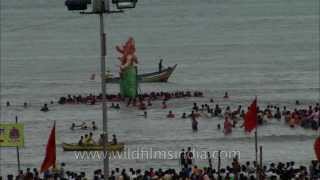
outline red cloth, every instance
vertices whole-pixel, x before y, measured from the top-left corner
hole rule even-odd
[[[318,137],[315,141],[314,146],[315,154],[317,158],[317,160],[320,160],[320,137]]]
[[[56,158],[56,149],[55,132],[55,122],[54,125],[51,131],[46,148],[46,153],[45,158],[42,163],[40,172],[43,172],[47,170],[52,166],[54,167],[55,166]]]
[[[250,132],[257,127],[257,99],[256,97],[250,106],[248,111],[245,115],[244,126],[244,128],[246,132]]]

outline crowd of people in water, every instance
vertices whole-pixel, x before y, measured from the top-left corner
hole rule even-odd
[[[299,101],[296,101],[296,106],[293,110],[289,110],[286,106],[281,107],[278,105],[267,105],[266,108],[257,107],[257,117],[258,125],[263,125],[273,120],[281,121],[282,119],[289,127],[294,128],[299,126],[306,129],[318,130],[320,124],[320,104],[310,105],[307,108],[304,106],[299,107],[300,103]],[[219,104],[215,103],[213,99],[210,99],[209,103],[199,105],[195,102],[194,102],[189,114],[182,112],[181,119],[191,118],[193,132],[198,130],[198,117],[212,118],[216,117],[219,118],[224,119],[224,122],[217,125],[217,129],[220,130],[223,126],[223,131],[226,135],[232,133],[232,128],[243,127],[244,119],[247,109],[240,105],[233,109],[229,106],[222,108]],[[166,118],[176,118],[176,114],[171,110],[167,113]],[[227,92],[223,98],[228,98]]]
[[[274,119],[279,121],[283,120],[289,126],[293,128],[299,126],[304,127],[302,128],[317,130],[320,124],[320,106],[318,102],[316,105],[309,105],[306,109],[306,106],[300,106],[300,102],[298,100],[295,102],[296,108],[290,110],[285,106],[280,107],[279,105],[269,105],[265,108],[258,107],[258,125],[263,125]],[[181,116],[182,119],[191,118],[191,126],[193,131],[198,131],[198,117],[204,117],[208,118],[213,117],[218,117],[224,119],[224,122],[217,125],[218,130],[223,129],[224,134],[231,134],[233,128],[239,127],[243,127],[243,120],[246,112],[246,108],[242,108],[245,106],[240,105],[235,109],[233,109],[229,106],[222,107],[211,98],[208,103],[199,105],[195,102],[194,102],[190,113],[183,112]],[[147,118],[147,111],[148,107],[153,106],[152,101],[157,100],[162,100],[161,107],[163,109],[168,109],[168,113],[165,117],[171,119],[177,118],[175,112],[167,106],[167,101],[174,98],[197,97],[203,97],[203,93],[199,91],[176,91],[174,92],[154,92],[141,94],[135,98],[127,99],[123,98],[120,94],[113,94],[107,95],[108,101],[112,101],[109,108],[114,109],[120,109],[120,104],[114,102],[121,101],[125,101],[127,106],[137,107],[140,110],[144,111],[143,117]],[[60,104],[94,104],[102,99],[102,95],[93,95],[91,94],[87,96],[75,95],[68,95],[65,97],[61,97],[58,102]],[[87,129],[86,124],[77,125],[73,124],[72,129],[80,128],[81,129]],[[39,111],[48,112],[49,110],[48,104],[44,104]],[[229,99],[229,95],[226,91],[223,97],[225,99]],[[7,106],[10,106],[10,101],[6,102]],[[28,104],[24,102],[24,106],[28,107]],[[54,103],[52,100],[50,104]]]
[[[157,169],[151,168],[143,170],[141,169],[132,169],[134,168],[124,169],[116,168],[110,171],[109,180],[254,180],[258,179],[269,180],[315,180],[320,178],[320,162],[313,159],[308,166],[298,166],[294,161],[286,162],[268,163],[268,165],[260,165],[255,161],[252,162],[248,161],[240,163],[237,158],[234,158],[231,164],[225,167],[218,168],[214,168],[209,160],[208,166],[201,168],[194,164],[190,163],[182,164],[182,158],[181,161],[181,169]],[[42,179],[53,180],[88,180],[86,179],[101,180],[104,178],[103,171],[100,169],[95,170],[92,174],[87,174],[84,172],[79,172],[79,173],[67,170],[66,165],[62,162],[60,166],[61,167],[46,171],[42,174],[35,168],[32,170],[28,167],[25,172],[21,170],[16,176],[12,175],[7,176],[7,180],[38,180]]]
[[[115,104],[115,102],[127,102],[127,107],[131,105],[131,106],[136,107],[141,110],[147,109],[147,106],[152,106],[152,101],[158,100],[162,100],[162,107],[163,109],[167,108],[166,101],[173,99],[179,98],[196,97],[203,97],[203,92],[199,91],[175,91],[171,92],[159,91],[161,92],[156,92],[144,93],[140,94],[135,98],[126,98],[121,96],[120,93],[116,94],[106,94],[106,100],[112,103],[110,108],[116,109],[120,109],[120,103]],[[74,95],[68,94],[70,95],[60,97],[57,103],[62,105],[67,104],[81,104],[94,105],[98,102],[102,102],[102,94],[96,95],[92,94],[86,95]],[[40,111],[45,112],[51,111],[50,110],[46,102],[40,109]],[[26,102],[24,102],[22,107],[26,108],[31,105]],[[6,107],[10,107],[11,105],[10,101],[6,101]],[[54,104],[54,101],[50,101],[50,105]]]
[[[257,179],[257,170],[264,179],[289,179],[320,179],[320,161],[312,161],[309,167],[301,166],[298,168],[294,162],[278,163],[271,163],[267,166],[260,167],[256,162],[246,162],[242,164],[235,158],[231,165],[224,168],[216,169],[212,168],[212,164],[209,160],[209,167],[200,168],[193,163],[193,155],[189,147],[186,151],[182,150],[180,158],[180,165],[182,168],[178,171],[175,169],[161,169],[155,170],[152,168],[143,171],[139,169],[135,170],[131,168],[128,171],[117,168],[111,171],[110,180],[139,180],[162,179],[174,180],[176,179],[205,180],[218,179],[225,180],[230,179],[249,180],[253,180]],[[135,106],[144,111],[144,116],[147,117],[147,107],[152,105],[152,100],[162,100],[161,109],[168,109],[168,113],[165,118],[172,119],[180,118],[183,119],[191,119],[191,126],[193,131],[198,131],[198,120],[200,117],[205,118],[217,118],[225,120],[217,125],[218,130],[222,129],[225,134],[231,134],[233,128],[239,128],[243,127],[244,117],[247,110],[243,105],[238,105],[234,110],[229,106],[222,106],[215,102],[214,99],[209,99],[208,103],[200,104],[194,102],[190,109],[189,113],[183,112],[181,116],[177,117],[174,111],[167,106],[166,102],[172,98],[195,97],[203,97],[203,93],[200,92],[179,91],[172,93],[164,92],[144,94],[132,99],[128,99],[127,106]],[[302,107],[300,101],[295,101],[295,108],[291,109],[283,106],[269,104],[265,108],[259,107],[257,113],[258,125],[263,125],[271,121],[282,121],[292,128],[299,126],[308,129],[318,130],[320,122],[320,107],[319,103]],[[8,175],[6,179],[80,179],[94,179],[99,180],[103,178],[102,170],[95,170],[93,175],[87,176],[85,172],[77,173],[70,171],[64,171],[65,164],[61,164],[59,170],[49,171],[45,172],[41,178],[37,169],[30,170],[29,167],[26,172],[20,171],[17,176]],[[85,97],[68,95],[67,97],[61,97],[58,103],[61,104],[94,104],[101,100],[101,95],[96,96],[90,95]],[[94,140],[92,132],[80,137],[78,145],[82,146],[91,145],[102,145],[104,138],[101,134],[98,140]],[[84,130],[90,130],[94,131],[98,129],[96,124],[93,120],[89,126],[84,122],[78,125],[74,122],[69,129],[73,130],[79,129]],[[112,101],[110,108],[120,109],[120,104],[116,103],[118,101],[125,101],[118,95],[108,95],[107,99]],[[44,104],[40,111],[46,112],[49,111],[48,105]],[[116,135],[112,135],[112,144],[118,144]],[[226,99],[230,98],[227,91],[222,98]],[[7,102],[7,106],[10,106],[10,102]],[[25,103],[26,108],[29,105]]]
[[[156,92],[144,93],[140,94],[135,98],[128,99],[123,97],[119,94],[107,94],[106,97],[107,101],[112,102],[123,102],[127,100],[128,100],[128,106],[131,105],[135,106],[137,103],[141,103],[145,101],[163,100],[165,101],[171,99],[177,98],[196,97],[203,97],[203,93],[199,91],[193,91],[195,92],[187,91],[182,91],[166,92],[162,91],[160,92]],[[84,95],[72,95],[68,94],[70,95],[64,96],[59,98],[58,103],[61,104],[89,104],[93,105],[97,103],[102,101],[102,94],[97,95],[91,94],[83,96]]]
[[[288,125],[293,128],[300,125],[303,128],[316,130],[319,128],[320,116],[320,106],[318,102],[316,105],[309,105],[307,109],[303,106],[299,107],[300,103],[301,102],[297,101],[294,103],[298,106],[293,110],[289,110],[286,106],[281,107],[278,105],[269,105],[265,108],[258,108],[258,124],[262,125],[273,119],[282,120]],[[208,103],[199,105],[195,102],[193,105],[190,113],[183,112],[181,116],[182,119],[191,118],[191,126],[193,131],[198,131],[198,117],[217,117],[224,118],[224,122],[217,125],[217,129],[221,129],[223,126],[223,131],[226,135],[232,133],[232,128],[241,127],[243,126],[243,119],[246,112],[246,108],[242,108],[245,106],[240,105],[235,109],[232,110],[230,106],[227,106],[223,108],[212,99]],[[164,92],[154,92],[141,94],[135,98],[127,99],[123,98],[120,94],[110,94],[106,96],[107,100],[112,102],[109,108],[114,109],[120,109],[120,104],[114,102],[126,102],[126,106],[132,106],[144,111],[143,117],[147,118],[147,111],[148,107],[153,106],[152,101],[157,100],[162,100],[161,107],[163,109],[169,109],[166,118],[172,119],[177,118],[175,112],[167,107],[167,101],[174,98],[197,97],[203,97],[203,93],[199,91],[193,91],[195,92],[187,91]],[[102,99],[102,95],[97,95],[89,94],[88,96],[74,95],[68,95],[65,97],[60,97],[58,104],[94,104]],[[39,111],[48,112],[49,110],[48,104],[44,104]],[[73,128],[77,128],[86,129],[85,125],[77,125],[73,124]],[[223,97],[225,99],[229,99],[229,95],[226,91]],[[7,106],[10,106],[10,102],[6,101]],[[24,106],[25,107],[29,106],[25,101]],[[52,100],[50,104],[54,103]]]
[[[306,106],[300,106],[300,102],[298,100],[295,102],[296,108],[290,110],[285,106],[280,107],[279,105],[269,105],[265,108],[258,107],[258,112],[257,117],[258,121],[258,125],[263,125],[274,119],[279,121],[284,120],[285,124],[293,128],[299,126],[308,129],[317,130],[320,125],[320,106],[318,102],[314,105],[309,105],[306,109]],[[191,118],[191,127],[194,132],[198,131],[198,118],[201,117],[210,118],[217,117],[225,120],[217,125],[217,129],[220,130],[223,126],[223,131],[225,135],[232,134],[232,128],[243,127],[244,117],[246,112],[246,108],[242,108],[245,106],[240,105],[235,109],[233,109],[229,106],[222,107],[211,98],[208,103],[199,105],[195,102],[194,102],[190,113],[183,112],[181,116],[182,119]],[[120,109],[120,104],[114,102],[125,101],[127,106],[137,107],[140,110],[144,111],[143,117],[147,118],[147,111],[148,107],[153,106],[152,101],[157,100],[162,100],[161,107],[163,109],[169,109],[166,118],[171,119],[177,118],[172,109],[168,108],[167,101],[174,98],[197,97],[203,97],[203,93],[199,91],[176,91],[174,92],[154,92],[141,94],[135,98],[125,99],[119,94],[111,94],[107,95],[108,101],[112,101],[109,108],[114,109]],[[67,95],[67,97],[61,97],[58,102],[60,104],[94,104],[102,99],[102,95],[93,95],[91,94],[87,96],[76,95]],[[73,123],[71,129],[73,130],[77,128],[84,129],[88,129],[85,123],[78,125]],[[49,108],[47,104],[44,104],[39,111],[48,112]],[[229,99],[229,95],[226,91],[222,99]],[[91,130],[96,130],[96,125],[94,124]],[[28,107],[28,103],[24,103],[24,107]],[[10,106],[10,102],[6,101],[7,106]],[[49,104],[53,104],[52,100]]]

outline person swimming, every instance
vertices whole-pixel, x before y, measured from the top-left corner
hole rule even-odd
[[[71,131],[72,129],[73,131],[76,126],[75,123],[72,123],[72,126],[70,127]]]
[[[174,115],[171,110],[170,110],[168,114],[167,113],[167,118],[174,118],[175,117],[175,113]]]
[[[113,103],[112,102],[110,108],[115,108],[115,104]]]
[[[80,129],[85,130],[88,128],[85,122],[82,123],[82,124],[77,127],[80,127]]]
[[[166,101],[163,101],[162,104],[162,109],[166,109],[167,108]]]
[[[224,99],[228,99],[229,97],[228,92],[225,92],[225,95],[223,97]]]
[[[97,130],[98,128],[95,123],[95,121],[92,121],[92,128],[93,130]]]
[[[75,130],[76,128],[80,128],[82,130],[86,130],[87,128],[85,121],[84,123],[83,121],[81,125],[77,125],[74,123],[73,122],[70,128],[71,130]]]
[[[49,109],[47,105],[48,104],[44,104],[44,105],[40,110],[40,111],[45,112],[49,111]]]
[[[197,102],[196,104],[194,101],[192,110],[196,111],[200,109],[199,108],[197,104]]]
[[[217,103],[215,106],[214,112],[214,116],[218,116],[221,115],[222,110]]]
[[[183,113],[181,118],[184,119],[188,118],[187,117],[185,112]]]

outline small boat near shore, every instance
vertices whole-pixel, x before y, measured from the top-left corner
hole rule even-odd
[[[103,151],[103,146],[101,145],[79,145],[75,143],[63,143],[62,146],[64,151]],[[124,143],[119,143],[117,144],[108,144],[107,147],[107,151],[111,152],[114,151],[123,151],[124,149]]]
[[[139,82],[142,83],[160,82],[167,82],[173,72],[177,66],[177,64],[173,65],[175,66],[169,66],[168,68],[164,69],[161,71],[154,72],[150,73],[141,74],[137,77]],[[118,77],[110,77],[106,76],[106,82],[109,83],[118,83],[120,82],[120,78]]]

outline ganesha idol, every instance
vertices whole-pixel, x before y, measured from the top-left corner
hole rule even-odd
[[[135,50],[135,45],[134,40],[131,36],[126,43],[125,44],[125,45],[120,46],[116,46],[117,51],[121,54],[121,56],[117,58],[120,60],[120,73],[125,69],[128,67],[136,65],[138,63],[137,58],[135,54],[136,48]]]

